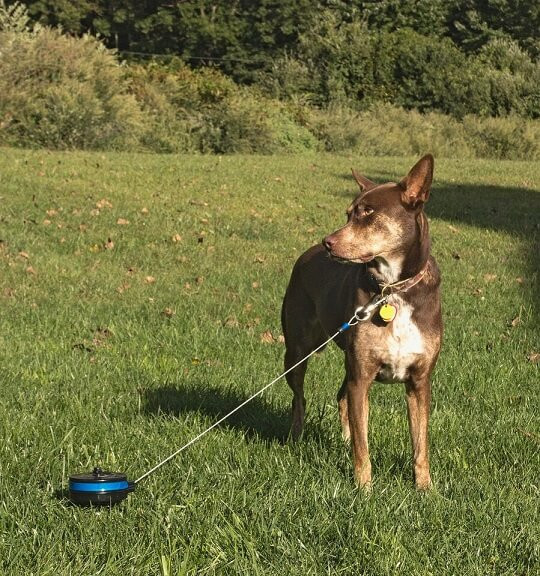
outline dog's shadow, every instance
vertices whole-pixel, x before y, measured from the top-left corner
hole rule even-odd
[[[197,413],[209,417],[212,421],[209,425],[216,422],[241,404],[249,397],[241,395],[238,391],[231,389],[224,389],[206,384],[189,382],[185,385],[177,384],[150,389],[143,391],[143,411],[149,415],[168,415],[178,417],[191,413]],[[287,441],[290,419],[290,415],[288,410],[274,406],[260,397],[256,397],[225,420],[219,426],[241,430],[247,439],[277,442],[283,444]]]

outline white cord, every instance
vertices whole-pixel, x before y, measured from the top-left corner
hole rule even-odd
[[[360,322],[364,322],[368,320],[376,307],[383,303],[388,298],[383,295],[379,296],[375,295],[369,303],[356,309],[354,314],[350,320],[342,325],[337,332],[299,361],[276,378],[236,407],[213,424],[208,428],[193,438],[186,444],[141,476],[133,484],[137,484],[197,441],[217,426],[252,400],[263,393],[267,389],[301,364],[333,340],[339,335]]]
[[[287,374],[293,370],[346,330],[352,326],[358,323],[357,310],[349,322],[342,325],[340,329],[332,336],[327,340],[294,365],[280,375],[271,382],[255,393],[235,408],[221,418],[205,430],[196,436],[175,452],[159,463],[136,480],[133,484],[137,484],[165,464],[197,441],[217,426],[252,400],[261,394],[267,389]]]

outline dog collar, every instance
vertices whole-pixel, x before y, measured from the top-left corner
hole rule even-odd
[[[386,296],[394,293],[405,292],[421,281],[427,271],[428,263],[414,276],[400,281],[392,283],[380,283],[373,274],[368,272],[368,282],[371,288],[376,288],[372,292]]]

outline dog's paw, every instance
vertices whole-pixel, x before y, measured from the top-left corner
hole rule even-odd
[[[371,465],[369,461],[361,466],[355,469],[355,476],[356,482],[359,488],[368,493],[372,491],[371,469]]]
[[[420,478],[416,478],[415,483],[416,490],[421,492],[425,492],[430,490],[434,487],[433,486],[429,473],[427,476],[424,476]]]

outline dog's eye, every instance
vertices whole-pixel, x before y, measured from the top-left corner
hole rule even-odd
[[[361,212],[362,216],[367,216],[371,215],[374,211],[374,209],[368,206],[365,206],[367,207],[362,208]]]

